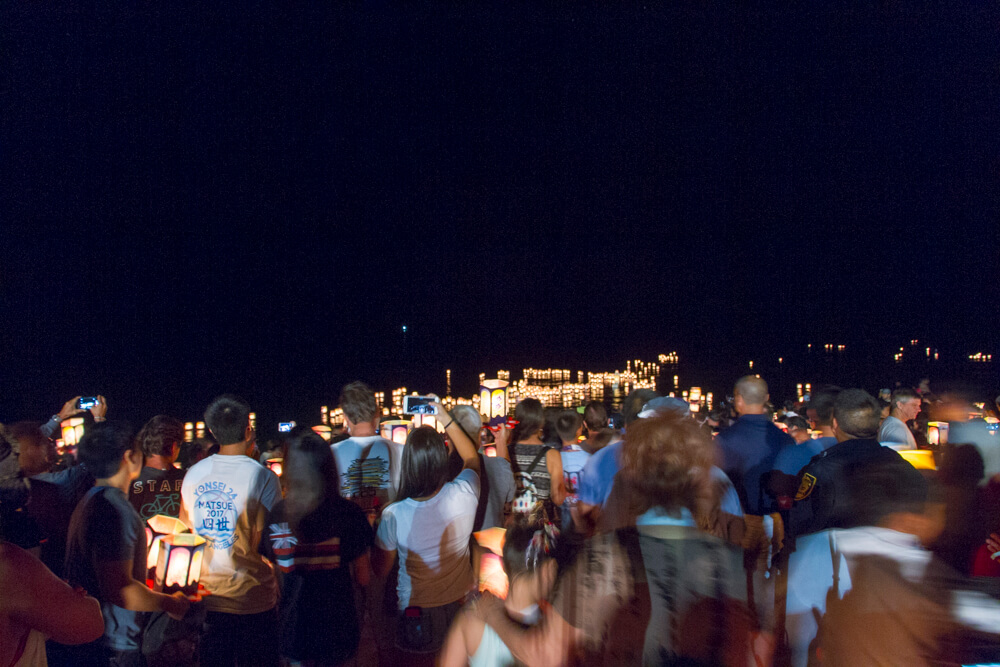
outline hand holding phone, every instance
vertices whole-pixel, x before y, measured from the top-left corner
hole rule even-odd
[[[407,414],[434,415],[439,414],[436,408],[438,399],[437,396],[431,395],[421,396],[411,395],[403,396],[402,407],[402,413]]]
[[[77,410],[82,411],[90,409],[98,404],[98,399],[94,396],[89,397],[78,397],[76,405]]]

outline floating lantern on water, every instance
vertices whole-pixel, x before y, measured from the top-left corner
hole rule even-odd
[[[206,542],[204,538],[192,533],[168,535],[162,538],[155,573],[155,590],[168,594],[179,592],[191,596],[197,593]]]
[[[160,546],[163,537],[188,532],[188,528],[180,519],[166,515],[156,515],[146,520],[147,552],[147,578],[153,578],[158,559]]]

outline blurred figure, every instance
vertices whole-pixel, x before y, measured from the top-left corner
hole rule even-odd
[[[509,580],[508,593],[504,601],[504,610],[511,621],[527,627],[535,626],[540,622],[542,614],[541,607],[549,596],[556,577],[557,564],[555,558],[556,541],[554,533],[544,523],[517,521],[506,532],[502,553],[503,568]],[[513,655],[497,634],[476,612],[476,601],[465,607],[452,625],[438,663],[442,667],[484,667],[488,666],[513,667],[516,663]]]
[[[16,667],[41,667],[47,664],[45,638],[68,645],[85,644],[99,639],[105,630],[99,601],[82,591],[77,591],[56,576],[27,552],[3,540],[3,528],[0,524],[0,596],[0,664]]]
[[[332,453],[324,438],[303,427],[291,436],[282,476],[289,494],[269,513],[262,541],[262,551],[277,566],[281,595],[279,604],[281,655],[294,664],[302,663],[318,667],[338,665],[354,657],[359,645],[360,625],[354,599],[353,582],[363,587],[368,585],[371,575],[369,555],[374,535],[365,515],[357,505],[340,497],[338,475]]]
[[[819,636],[824,666],[966,664],[983,661],[994,662],[1000,654],[1000,602],[969,590],[956,573],[925,549],[940,533],[944,525],[944,506],[938,493],[913,477],[901,477],[893,467],[875,464],[858,471],[853,483],[867,490],[864,521],[871,526],[836,532],[831,541],[831,551],[845,561],[849,590],[839,599],[840,591],[833,589]]]
[[[908,488],[927,487],[923,476],[895,451],[878,443],[879,408],[876,400],[862,389],[845,389],[838,394],[834,405],[833,428],[839,443],[815,457],[802,471],[794,505],[788,513],[786,528],[792,552],[789,557],[786,611],[786,631],[793,666],[804,667],[815,655],[815,643],[820,619],[825,612],[829,590],[842,590],[840,559],[831,555],[834,551],[830,529],[870,525],[872,506],[883,490],[866,485],[866,470],[877,469],[884,482]]]
[[[982,417],[974,416],[981,413],[972,403],[972,394],[961,387],[942,393],[941,401],[934,409],[934,416],[940,421],[948,421],[948,444],[972,444],[978,449],[983,461],[984,477],[979,484],[983,484],[995,475],[1000,474],[1000,434],[989,429],[987,422]]]
[[[907,425],[908,422],[916,418],[921,409],[921,400],[918,394],[911,389],[901,388],[893,392],[891,400],[890,416],[883,420],[879,428],[877,438],[880,443],[890,443],[905,449],[916,449],[917,445],[913,434]]]
[[[621,468],[621,440],[614,441],[593,454],[584,467],[579,476],[578,499],[574,516],[574,522],[581,533],[588,534],[596,527],[603,529],[617,527],[620,516],[606,517],[604,509],[611,495],[616,475]],[[639,418],[639,414],[648,402],[659,397],[655,391],[648,389],[638,389],[629,394],[623,406],[624,429],[626,429]]]
[[[692,420],[669,410],[631,425],[624,440],[622,475],[633,491],[642,554],[653,608],[645,637],[643,665],[746,665],[749,653],[750,626],[742,550],[698,529],[699,502],[712,482],[711,475],[715,454],[711,438]]]

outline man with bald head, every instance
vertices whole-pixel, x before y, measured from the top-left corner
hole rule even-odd
[[[760,376],[750,375],[739,379],[734,387],[734,406],[739,417],[735,423],[716,437],[722,461],[720,466],[735,485],[745,512],[754,515],[764,515],[772,510],[772,501],[767,495],[761,481],[774,467],[775,458],[784,446],[794,446],[794,440],[775,425],[765,413],[765,406],[769,398],[767,383]]]

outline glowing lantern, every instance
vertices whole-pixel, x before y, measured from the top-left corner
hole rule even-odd
[[[283,457],[276,457],[271,459],[270,459],[265,462],[266,467],[279,477],[282,475],[283,469]]]
[[[482,380],[480,388],[480,397],[479,406],[480,412],[486,416],[490,425],[495,425],[504,421],[508,412],[507,388],[510,382],[504,380],[494,379],[492,380]]]
[[[178,518],[165,515],[155,515],[147,520],[146,525],[147,547],[147,578],[153,578],[159,555],[160,545],[163,537],[188,532],[188,527]]]
[[[415,428],[419,426],[430,426],[441,432],[445,431],[441,423],[434,415],[424,414],[414,414],[412,417],[412,427]]]
[[[927,426],[927,440],[929,445],[943,445],[948,443],[948,422],[930,421]]]
[[[502,565],[502,554],[506,531],[498,526],[472,534],[478,544],[489,551],[481,556],[478,586],[479,592],[489,591],[503,600],[506,596],[508,591],[509,581]]]
[[[913,467],[919,470],[937,470],[932,451],[928,450],[904,450],[899,452],[900,456],[910,463]]]
[[[380,428],[382,437],[393,442],[400,444],[405,444],[408,434],[411,429],[412,422],[405,420],[389,420],[381,424]]]
[[[168,594],[179,592],[189,596],[197,593],[206,542],[204,538],[192,533],[169,535],[162,537],[155,573],[155,590]]]
[[[332,437],[332,431],[331,427],[325,424],[323,424],[312,427],[313,432],[321,436],[325,441],[329,442]]]
[[[62,422],[62,431],[64,444],[68,446],[77,445],[82,438],[84,431],[84,419],[81,417],[73,417]]]

